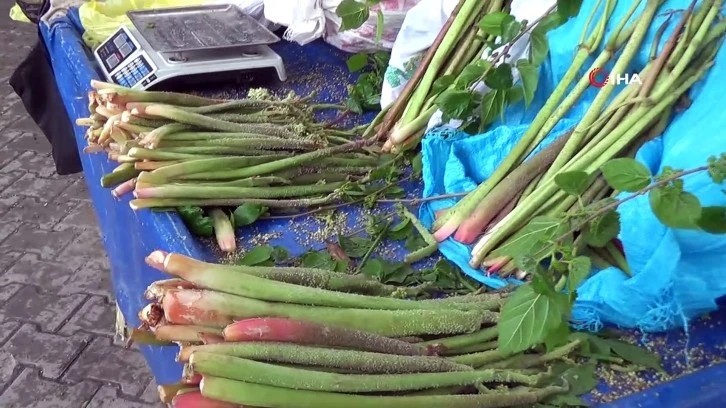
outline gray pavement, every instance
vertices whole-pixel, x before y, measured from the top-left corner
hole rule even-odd
[[[108,264],[84,181],[80,176],[59,176],[55,173],[48,142],[26,113],[20,101],[7,83],[12,71],[29,50],[36,38],[34,26],[13,22],[7,17],[11,1],[0,0],[0,139],[0,408],[77,408],[81,407],[130,408],[159,407],[156,387],[139,352],[125,349],[113,342],[115,311]]]

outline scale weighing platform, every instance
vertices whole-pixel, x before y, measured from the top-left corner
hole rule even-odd
[[[267,45],[280,41],[278,37],[234,4],[129,11],[127,15],[134,26],[123,26],[93,52],[108,81],[130,88],[147,89],[171,78],[220,72],[241,71],[263,68],[275,68],[280,81],[286,81],[286,73],[282,58]]]

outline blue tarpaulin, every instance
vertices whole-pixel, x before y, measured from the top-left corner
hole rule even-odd
[[[144,289],[153,281],[164,278],[162,274],[146,265],[143,258],[156,248],[177,252],[212,261],[213,255],[199,241],[193,238],[176,214],[145,211],[132,212],[128,204],[129,198],[114,199],[109,191],[98,184],[99,177],[116,167],[103,155],[81,154],[84,174],[96,212],[112,271],[112,279],[117,302],[129,325],[139,324],[136,314],[147,303],[143,296]],[[41,26],[42,34],[49,50],[58,86],[70,119],[88,116],[86,96],[90,80],[99,78],[88,51],[81,40],[81,29],[76,15],[71,11],[68,17],[55,20],[50,27]],[[316,42],[303,48],[287,43],[277,44],[276,49],[285,59],[290,79],[289,83],[272,85],[278,89],[289,87],[301,93],[318,90],[323,100],[338,100],[343,97],[346,85],[352,78],[347,74],[344,55],[321,42]],[[724,366],[717,366],[677,381],[663,384],[650,390],[621,400],[609,406],[615,407],[647,407],[724,406],[726,396],[719,387],[722,381]],[[307,250],[309,244],[297,238],[289,221],[269,221],[241,231],[240,242],[249,242],[252,237],[262,233],[275,233],[278,237],[270,243],[285,246],[295,255]],[[175,350],[171,348],[141,346],[141,349],[158,384],[177,382],[182,367],[174,361]],[[726,343],[726,329],[719,325],[712,327],[702,325],[691,331],[691,342],[715,348]],[[78,148],[85,146],[84,129],[75,127]],[[348,219],[349,224],[361,221],[354,210]],[[664,343],[679,344],[683,339],[666,337]],[[726,316],[722,313],[714,316],[715,321],[726,320]],[[608,392],[604,384],[599,390]]]

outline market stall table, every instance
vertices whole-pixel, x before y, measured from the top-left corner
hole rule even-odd
[[[109,190],[102,188],[98,182],[102,175],[111,171],[116,166],[103,155],[82,154],[83,173],[88,185],[111,266],[113,283],[118,305],[130,327],[138,324],[137,313],[146,303],[143,293],[148,284],[164,277],[144,263],[145,256],[155,249],[178,252],[198,258],[213,261],[215,256],[208,247],[192,236],[175,213],[144,211],[134,212],[128,205],[129,197],[115,199]],[[90,53],[81,39],[82,30],[77,14],[72,10],[67,17],[56,19],[50,27],[41,26],[42,34],[50,52],[56,80],[71,120],[88,115],[86,95],[91,80],[100,78]],[[279,90],[292,89],[301,94],[318,91],[322,100],[340,100],[345,96],[346,86],[352,78],[347,72],[344,54],[321,42],[315,42],[303,48],[289,43],[281,43],[274,47],[286,62],[289,81],[281,85],[272,74],[269,83],[261,83],[257,77],[252,84]],[[726,367],[721,364],[620,400],[609,405],[615,407],[641,406],[648,407],[724,406],[726,394],[721,386]],[[178,381],[182,367],[174,361],[176,350],[171,348],[145,346],[140,347],[157,382],[161,384]],[[299,254],[308,249],[304,242],[295,239],[295,234],[288,221],[262,223],[243,232],[242,242],[249,242],[254,235],[276,233],[276,238],[269,243],[286,246],[292,254]],[[726,320],[726,313],[723,308],[708,321],[691,329],[689,340],[690,344],[703,344],[716,351],[726,343],[726,327],[720,323]],[[673,357],[674,361],[682,359],[684,351],[678,347],[683,338],[679,333],[663,337],[662,342],[670,344],[669,353],[681,353]],[[76,126],[75,133],[79,150],[85,145],[83,128]],[[349,222],[355,222],[355,214],[349,217]],[[608,392],[603,385],[601,391]]]

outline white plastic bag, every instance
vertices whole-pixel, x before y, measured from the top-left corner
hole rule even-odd
[[[336,9],[342,0],[286,0],[286,7],[281,7],[280,0],[264,0],[265,9],[264,13],[266,18],[275,23],[288,27],[284,35],[284,39],[304,45],[320,38],[338,48],[348,52],[370,52],[391,49],[398,34],[407,12],[422,0],[384,0],[370,9],[370,17],[362,26],[356,29],[340,32],[341,19],[336,15]],[[383,34],[380,43],[376,43],[377,19],[377,13],[379,9],[383,16]]]

